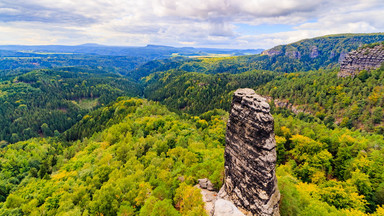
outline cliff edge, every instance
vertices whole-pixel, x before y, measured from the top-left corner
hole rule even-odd
[[[379,68],[384,61],[384,45],[381,44],[376,46],[363,48],[356,50],[352,51],[346,55],[345,59],[341,62],[340,67],[340,72],[338,73],[338,77],[344,77],[353,76],[357,75],[360,71],[365,70],[369,71],[370,70]]]
[[[231,201],[238,207],[254,214],[262,216],[279,215],[279,208],[280,194],[277,187],[277,181],[275,173],[276,159],[276,144],[274,136],[274,121],[270,111],[269,105],[264,98],[258,95],[251,89],[238,89],[234,94],[229,118],[227,126],[225,154],[225,182],[219,193],[219,197]]]

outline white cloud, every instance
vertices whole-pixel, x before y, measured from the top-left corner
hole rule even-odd
[[[76,44],[92,42],[114,45],[144,45],[149,43],[179,46],[190,44],[197,46],[235,47],[242,48],[266,48],[283,43],[287,43],[309,37],[335,33],[368,32],[384,31],[384,2],[380,0],[315,0],[171,0],[30,0],[1,0],[0,5],[0,43],[5,44]],[[281,24],[295,26],[289,31],[267,34],[252,34],[246,35],[238,33],[236,24],[247,24],[256,27],[262,24]]]

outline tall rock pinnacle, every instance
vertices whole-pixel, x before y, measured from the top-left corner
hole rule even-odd
[[[273,215],[279,215],[279,208],[280,194],[277,187],[277,181],[275,173],[276,159],[276,144],[274,136],[274,121],[270,111],[269,105],[264,98],[258,95],[251,89],[238,89],[234,94],[229,118],[227,126],[225,154],[225,182],[219,193],[220,197],[231,201],[238,207],[256,215],[268,216]]]

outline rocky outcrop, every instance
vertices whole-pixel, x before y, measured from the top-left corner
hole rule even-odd
[[[316,46],[312,46],[310,56],[310,58],[315,58],[319,56],[319,54],[318,47]]]
[[[244,216],[244,215],[232,202],[222,199],[218,199],[215,203],[213,212],[213,216]]]
[[[205,178],[203,179],[198,179],[200,188],[210,190],[208,191],[213,191],[214,189],[213,185],[209,179]]]
[[[295,59],[300,59],[301,57],[301,53],[298,51],[292,50],[294,51],[287,51],[285,52],[285,56]]]
[[[291,110],[292,112],[296,114],[303,113],[309,114],[311,113],[303,109],[298,108],[298,106],[296,106],[286,101],[281,100],[277,99],[272,100],[274,101],[274,105],[278,108],[283,108]]]
[[[369,71],[370,70],[379,68],[384,61],[384,45],[379,45],[372,48],[368,47],[353,51],[347,54],[343,60],[340,65],[340,72],[338,73],[338,77],[344,77],[353,76],[357,75],[360,71],[365,70]]]
[[[266,50],[264,50],[261,54],[261,55],[265,55],[270,56],[270,57],[279,55],[283,53],[284,52],[280,49],[278,48],[282,46],[278,46],[272,49]]]
[[[205,205],[204,205],[207,215],[212,216],[245,216],[233,203],[227,200],[221,199],[223,198],[218,197],[217,192],[213,190],[207,190],[208,186],[207,182],[211,182],[207,179],[199,179],[199,184],[195,186],[201,190],[202,198]]]
[[[345,59],[348,53],[347,53],[343,51],[344,52],[341,52],[338,59],[338,63],[341,64]]]
[[[269,105],[264,98],[258,95],[251,89],[239,89],[234,94],[229,118],[227,126],[225,154],[225,182],[219,193],[219,196],[234,203],[238,207],[250,212],[255,215],[265,216],[274,215],[279,215],[279,206],[280,194],[277,187],[277,182],[275,174],[276,158],[276,144],[274,136],[274,121],[270,111]]]
[[[297,114],[302,113],[311,114],[311,112],[309,110],[300,108],[299,107],[298,105],[293,105],[293,104],[288,102],[288,100],[274,99],[270,96],[261,96],[265,98],[268,103],[269,103],[273,102],[275,107],[278,108],[284,108],[290,110],[294,113]]]
[[[200,183],[194,186],[198,188],[201,190],[202,199],[204,203],[204,207],[207,214],[207,215],[212,216],[214,213],[215,206],[215,202],[216,202],[218,198],[217,193],[216,191],[212,191],[201,187]]]

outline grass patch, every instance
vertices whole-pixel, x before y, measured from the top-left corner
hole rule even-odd
[[[77,105],[82,109],[87,109],[89,110],[97,106],[98,104],[98,98],[93,99],[87,98],[83,98],[85,99],[81,99],[77,101],[72,100],[74,101],[71,102]]]
[[[205,55],[200,55],[196,56],[198,55],[194,56],[187,56],[190,58],[210,58],[225,57],[230,57],[233,55],[229,54],[209,54]]]

